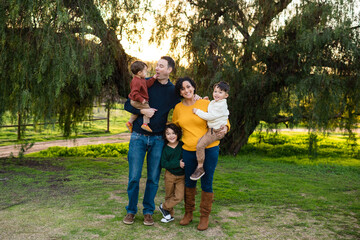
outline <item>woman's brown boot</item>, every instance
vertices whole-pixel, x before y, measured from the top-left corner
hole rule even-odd
[[[193,212],[195,208],[195,202],[196,188],[187,188],[186,186],[185,191],[185,195],[184,199],[185,205],[185,214],[183,218],[180,222],[180,225],[187,225],[192,221],[193,217]]]
[[[209,216],[211,211],[213,199],[214,194],[212,193],[202,191],[201,195],[200,212],[201,213],[200,217],[200,221],[198,226],[197,229],[201,231],[205,230],[208,228],[209,220]]]

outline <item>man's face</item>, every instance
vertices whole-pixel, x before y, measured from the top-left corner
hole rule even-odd
[[[160,59],[158,62],[156,67],[155,70],[159,80],[166,80],[168,79],[170,74],[172,70],[172,68],[170,67],[168,67],[168,62],[164,59]]]

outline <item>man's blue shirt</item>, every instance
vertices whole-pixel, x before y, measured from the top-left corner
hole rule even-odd
[[[167,121],[169,111],[174,108],[176,104],[180,102],[180,98],[175,92],[175,85],[168,80],[167,84],[162,84],[157,81],[148,89],[149,101],[150,108],[158,109],[150,120],[149,126],[153,132],[151,133],[146,131],[141,128],[143,122],[143,118],[141,114],[139,109],[134,108],[130,103],[129,99],[125,102],[124,109],[129,112],[139,115],[137,119],[133,122],[133,131],[141,134],[150,135],[162,135]]]

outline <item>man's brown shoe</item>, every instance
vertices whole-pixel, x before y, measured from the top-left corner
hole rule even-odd
[[[199,180],[205,173],[204,169],[202,166],[201,168],[197,168],[194,173],[190,176],[190,179],[194,181]]]
[[[151,214],[145,214],[144,217],[144,225],[150,226],[154,225],[154,221]]]
[[[123,220],[123,224],[124,223],[129,225],[134,223],[134,221],[135,215],[130,213],[128,214],[127,214]]]

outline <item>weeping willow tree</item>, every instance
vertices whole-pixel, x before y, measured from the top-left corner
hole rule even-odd
[[[136,32],[135,23],[142,19],[140,8],[146,10],[147,4],[136,0],[128,1],[100,1],[79,0],[75,1],[65,0],[38,0],[34,1],[26,0],[1,0],[0,11],[0,120],[7,111],[22,124],[30,121],[35,124],[39,122],[59,122],[66,137],[76,128],[77,123],[86,119],[91,113],[93,104],[96,98],[105,92],[109,95],[120,95],[125,96],[128,91],[130,76],[128,70],[129,57],[125,52],[117,36]]]
[[[333,1],[301,0],[297,1],[287,0],[181,0],[168,5],[166,11],[157,15],[158,28],[154,29],[154,41],[161,41],[161,36],[168,36],[172,38],[173,48],[180,58],[186,58],[189,63],[189,74],[196,80],[200,92],[211,97],[213,83],[224,80],[230,83],[231,91],[228,101],[230,113],[231,130],[223,141],[223,149],[226,153],[237,154],[261,121],[273,124],[284,123],[291,125],[301,123],[305,124],[311,131],[317,130],[324,131],[339,127],[347,130],[351,138],[355,136],[352,131],[359,123],[360,103],[360,51],[359,18],[355,14],[356,2],[351,0]]]

